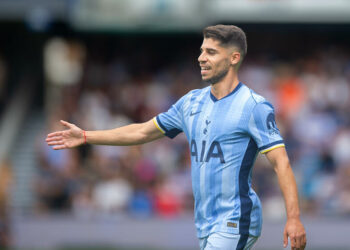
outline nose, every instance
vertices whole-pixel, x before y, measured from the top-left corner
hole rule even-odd
[[[204,62],[207,60],[207,59],[204,52],[201,52],[201,53],[198,58],[198,62],[201,62],[199,63]]]

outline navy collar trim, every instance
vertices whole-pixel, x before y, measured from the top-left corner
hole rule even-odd
[[[232,95],[240,89],[240,87],[243,85],[240,81],[239,84],[227,95],[220,99],[218,99],[211,93],[211,89],[210,92],[210,98],[214,101],[212,102],[216,102],[228,97]]]

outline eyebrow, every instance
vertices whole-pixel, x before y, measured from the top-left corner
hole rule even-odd
[[[205,50],[213,52],[216,52],[219,51],[213,48],[208,48]],[[200,52],[204,52],[202,51],[204,50],[201,46],[200,51]]]

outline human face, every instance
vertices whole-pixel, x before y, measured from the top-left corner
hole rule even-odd
[[[230,68],[231,63],[230,62],[230,54],[231,56],[230,50],[226,48],[221,46],[219,41],[211,38],[204,38],[201,48],[201,53],[198,58],[199,64],[201,68],[201,72],[202,80],[211,84],[214,84],[221,81],[227,74]]]

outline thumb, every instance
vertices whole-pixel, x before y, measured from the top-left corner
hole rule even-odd
[[[288,244],[288,235],[286,230],[284,230],[284,234],[283,232],[284,236],[283,239],[284,237],[283,242],[284,243],[283,246],[285,248],[286,248]]]
[[[73,124],[71,124],[63,120],[60,120],[60,121],[62,124],[63,125],[68,128],[72,128]]]

